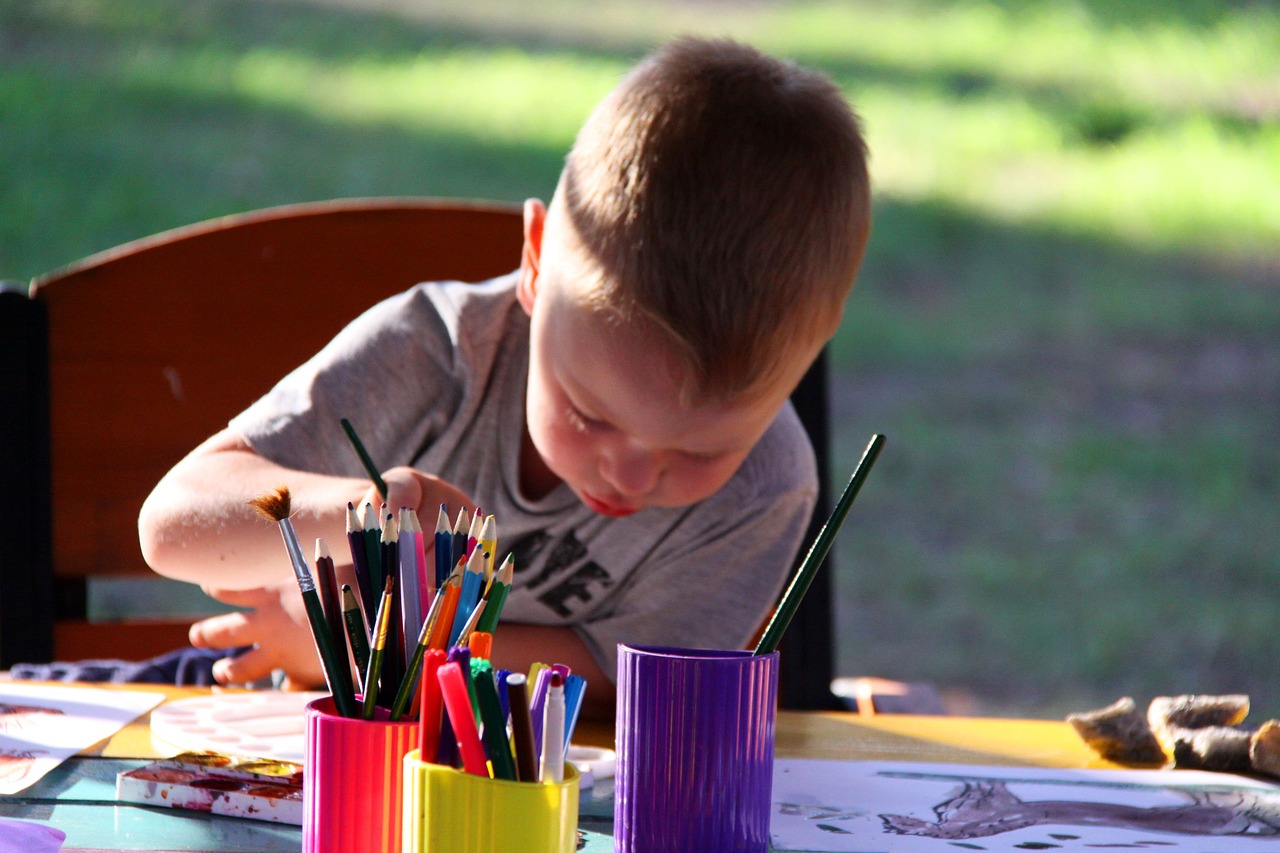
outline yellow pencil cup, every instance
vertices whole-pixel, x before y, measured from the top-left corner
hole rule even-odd
[[[403,853],[571,853],[576,849],[579,796],[578,771],[566,763],[563,783],[538,783],[497,780],[470,774],[459,769],[420,761],[418,750],[410,751],[404,758],[403,848]]]

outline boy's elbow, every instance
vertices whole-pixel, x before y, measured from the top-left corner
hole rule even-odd
[[[143,503],[138,519],[138,529],[139,545],[143,559],[152,570],[164,576],[184,580],[188,580],[181,571],[182,537],[176,533],[179,526],[155,490]]]
[[[159,513],[153,502],[154,492],[143,504],[138,517],[138,530],[139,544],[142,556],[147,565],[159,573],[164,574],[162,566],[166,564],[166,544],[163,539],[163,526],[158,517]]]

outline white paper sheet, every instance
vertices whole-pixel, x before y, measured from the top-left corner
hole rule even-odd
[[[67,686],[30,685],[19,682],[0,682],[0,794],[14,794],[32,785],[65,759],[113,735],[130,721],[152,709],[165,698],[162,693]]]
[[[914,763],[856,762],[779,759],[775,763],[771,828],[773,848],[782,851],[933,853],[972,851],[1009,851],[1158,850],[1167,853],[1230,853],[1236,851],[1280,850],[1280,785],[1234,775],[1182,770],[1134,771],[1000,767]]]

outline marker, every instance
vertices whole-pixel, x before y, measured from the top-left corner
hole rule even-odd
[[[463,762],[464,771],[488,778],[485,752],[481,743],[469,695],[469,691],[458,661],[444,663],[436,672],[441,689],[444,704]]]
[[[437,760],[443,710],[442,697],[438,675],[438,670],[446,661],[446,654],[441,650],[429,649],[424,656],[419,684],[420,707],[418,737],[420,760],[434,764]]]
[[[471,678],[483,727],[483,742],[488,759],[493,769],[493,779],[517,780],[517,776],[494,678],[492,666],[486,661],[481,661],[472,667]]]
[[[564,758],[565,703],[564,698],[564,680],[560,673],[553,671],[550,677],[545,706],[542,736],[542,749],[540,775],[540,782],[563,782]]]
[[[537,755],[534,744],[533,722],[530,711],[526,676],[518,673],[511,673],[507,678],[506,683],[516,767],[518,781],[538,782]]]

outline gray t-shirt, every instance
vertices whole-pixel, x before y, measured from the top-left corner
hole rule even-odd
[[[472,497],[497,523],[499,562],[511,551],[517,572],[502,615],[504,621],[574,627],[611,678],[615,678],[617,642],[696,648],[744,648],[769,612],[792,565],[817,495],[816,458],[793,409],[787,404],[730,481],[718,493],[688,508],[649,508],[622,519],[606,518],[587,509],[563,483],[538,501],[520,495],[517,470],[522,433],[529,348],[529,320],[515,299],[514,274],[479,284],[425,283],[385,300],[356,319],[319,352],[230,422],[259,454],[287,467],[346,476],[365,476],[338,420],[349,418],[378,466],[405,465],[438,475]],[[420,517],[426,531],[434,530],[436,510],[428,507]]]

